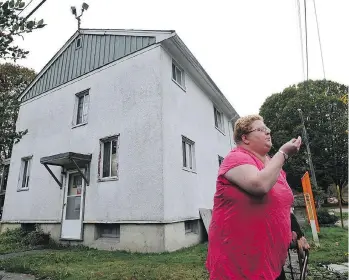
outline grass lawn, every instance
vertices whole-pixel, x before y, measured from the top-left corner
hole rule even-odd
[[[311,246],[309,261],[312,264],[316,264],[320,263],[324,264],[333,263],[339,263],[348,262],[348,229],[339,227],[320,227],[319,239],[320,241],[320,247],[317,249],[312,241],[313,240],[311,231],[310,227],[306,229],[305,234],[308,241]]]
[[[138,254],[134,253],[101,251],[90,249],[75,249],[58,251],[25,256],[0,261],[0,268],[15,272],[30,273],[40,277],[49,277],[52,279],[67,279],[71,280],[94,279],[126,279],[139,280],[164,279],[168,280],[177,279],[207,279],[207,274],[204,265],[206,254],[207,246],[203,244],[194,247],[172,253],[154,254]]]
[[[42,279],[46,277],[55,280],[65,279],[70,280],[103,279],[116,279],[141,280],[164,279],[168,280],[181,279],[193,279],[202,280],[209,279],[204,265],[206,257],[207,248],[207,244],[201,244],[197,246],[172,253],[152,254],[143,254],[120,252],[99,251],[92,249],[76,248],[45,252],[41,252],[37,254],[24,256],[8,259],[0,260],[0,269],[6,269],[6,271],[18,272],[34,274]],[[319,248],[312,247],[310,255],[310,265],[315,268],[317,263],[344,262],[348,260],[348,232],[338,227],[322,227],[320,235],[319,234],[321,247]],[[312,240],[310,229],[306,229],[306,233],[308,241]]]

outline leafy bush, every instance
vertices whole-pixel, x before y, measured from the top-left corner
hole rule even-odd
[[[318,221],[320,225],[333,225],[338,221],[338,217],[334,215],[329,214],[329,212],[325,209],[320,209],[318,210],[317,211]]]
[[[8,230],[0,235],[0,253],[6,253],[16,251],[26,250],[36,246],[43,245],[48,245],[53,246],[54,242],[50,237],[50,234],[45,233],[41,230],[36,228],[33,230],[26,230],[21,228],[17,228],[19,229]]]

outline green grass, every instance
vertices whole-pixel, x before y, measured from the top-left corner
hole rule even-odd
[[[305,234],[308,241],[311,246],[309,261],[312,264],[316,264],[321,263],[323,264],[348,262],[348,229],[345,228],[343,229],[339,227],[320,227],[320,233],[318,234],[320,242],[320,247],[316,248],[315,244],[312,241],[313,239],[310,227],[306,229]]]
[[[202,244],[190,248],[181,250],[173,253],[147,254],[120,252],[100,251],[92,249],[82,248],[73,248],[54,251],[43,252],[39,252],[35,254],[0,260],[0,268],[10,272],[30,273],[36,275],[40,279],[49,278],[53,280],[85,280],[94,279],[109,280],[116,279],[121,280],[125,279],[132,280],[162,280],[193,279],[202,280],[209,279],[204,265],[206,260],[207,244]],[[348,257],[348,231],[337,227],[321,227],[321,232],[319,235],[321,247],[316,249],[310,241],[312,247],[310,253],[310,265],[315,268],[318,263],[339,263],[347,261]],[[307,228],[306,234],[308,241],[312,240],[310,228]]]
[[[75,249],[44,253],[13,258],[0,261],[0,269],[6,269],[6,271],[30,273],[40,277],[49,277],[56,280],[61,279],[73,280],[92,279],[128,279],[139,280],[164,279],[168,280],[181,279],[198,279],[202,280],[208,278],[204,265],[206,254],[207,246],[201,243],[200,245],[187,249],[172,253],[154,254],[141,254],[121,252],[113,252],[82,249]]]

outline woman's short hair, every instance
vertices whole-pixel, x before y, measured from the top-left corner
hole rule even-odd
[[[238,119],[235,123],[234,128],[234,132],[233,134],[235,143],[239,143],[242,139],[242,135],[245,134],[251,130],[252,128],[251,126],[254,121],[259,120],[263,121],[263,117],[262,117],[259,115],[247,115],[249,116],[242,117]]]

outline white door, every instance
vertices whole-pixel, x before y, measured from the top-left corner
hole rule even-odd
[[[85,183],[81,175],[77,172],[71,172],[67,174],[63,207],[63,212],[61,230],[61,238],[63,239],[82,240],[82,232],[83,228],[82,224],[84,200],[84,195]]]

